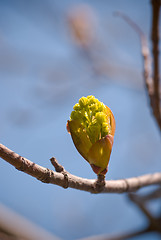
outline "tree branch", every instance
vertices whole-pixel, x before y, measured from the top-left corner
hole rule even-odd
[[[161,130],[161,119],[160,100],[160,96],[159,75],[159,46],[158,48],[159,42],[159,13],[160,3],[159,5],[160,0],[152,0],[152,4],[153,8],[152,15],[153,20],[152,23],[152,33],[153,53],[153,74],[151,68],[152,62],[148,45],[148,42],[145,35],[139,26],[126,15],[120,12],[115,12],[115,15],[120,17],[131,26],[138,35],[139,35],[141,44],[141,51],[143,59],[143,63],[144,75],[145,84],[149,98],[151,107],[153,112],[153,114],[158,125],[160,130]]]
[[[34,177],[43,182],[57,185],[66,188],[68,187],[92,193],[119,193],[130,192],[135,191],[143,187],[157,184],[161,184],[161,173],[157,173],[142,175],[142,176],[125,179],[115,180],[111,180],[105,181],[99,177],[96,179],[87,179],[75,176],[65,171],[63,167],[57,163],[57,165],[61,166],[63,171],[59,172],[54,171],[36,164],[31,161],[27,159],[22,157],[16,153],[4,146],[4,145],[0,144],[0,157],[12,165],[18,170],[22,171]],[[56,167],[56,171],[61,170]]]
[[[160,99],[160,95],[159,76],[159,24],[160,6],[160,0],[153,0],[151,1],[152,7],[152,25],[151,36],[153,47],[152,51],[153,55],[153,77],[154,85],[153,100],[152,105],[153,109],[153,113],[160,128],[161,131],[161,118]]]
[[[152,194],[154,194],[156,198],[160,196],[156,196],[156,190],[151,193],[146,195],[140,196],[139,195],[130,193],[129,196],[130,200],[134,203],[136,204],[136,205],[142,212],[147,218],[149,222],[149,227],[148,225],[149,230],[157,232],[161,234],[161,218],[159,217],[153,216],[149,210],[148,210],[146,202],[151,200],[156,199],[154,198],[152,199]]]
[[[161,198],[161,186],[151,192],[147,194],[143,195],[139,195],[139,199],[140,201],[145,203],[152,200],[157,200],[155,199]],[[135,195],[134,193],[129,193],[129,198],[134,201]]]

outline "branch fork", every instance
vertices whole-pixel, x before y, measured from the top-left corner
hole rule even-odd
[[[64,183],[63,188],[67,189],[69,186],[69,182],[68,173],[64,168],[63,166],[59,164],[55,157],[52,157],[50,160],[52,165],[53,165],[56,171],[56,172],[61,173],[63,174],[64,178]]]
[[[161,172],[159,173],[148,174],[136,177],[126,179],[114,180],[110,180],[106,181],[102,175],[98,175],[97,180],[93,179],[89,179],[83,178],[73,175],[65,170],[63,166],[61,166],[55,158],[51,158],[50,160],[54,167],[55,171],[43,167],[31,161],[26,158],[22,157],[8,148],[1,144],[0,145],[0,157],[12,165],[18,170],[22,171],[43,182],[44,183],[48,183],[57,185],[66,188],[68,187],[92,193],[115,193],[132,192],[137,190],[146,186],[155,185],[161,184]]]

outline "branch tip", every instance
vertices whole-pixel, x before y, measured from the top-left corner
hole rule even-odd
[[[63,166],[59,164],[55,157],[52,157],[50,160],[56,171],[57,172],[62,173],[64,177],[64,182],[62,186],[63,188],[67,189],[69,186],[69,180],[67,171],[65,170]]]
[[[65,172],[65,170],[63,166],[59,164],[55,157],[52,157],[50,160],[52,165],[53,165],[56,171],[57,172],[62,173],[60,172]]]

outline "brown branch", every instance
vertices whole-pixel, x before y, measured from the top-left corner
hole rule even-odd
[[[161,198],[161,186],[151,192],[147,194],[143,195],[140,195],[139,197],[140,201],[145,203],[146,202],[160,198]],[[135,196],[135,194],[131,193],[129,195],[130,199],[131,197],[134,198]]]
[[[52,157],[50,160],[56,171],[57,172],[62,172],[60,173],[65,172],[66,172],[63,166],[59,164],[57,160],[55,159],[57,158]]]
[[[141,50],[143,58],[143,63],[145,84],[150,98],[151,103],[152,102],[153,94],[153,81],[151,77],[151,61],[150,52],[148,47],[148,43],[146,37],[144,33],[138,25],[130,18],[126,15],[120,12],[116,12],[115,15],[120,17],[133,28],[134,31],[139,35],[141,43]]]
[[[16,153],[4,146],[4,145],[0,144],[0,157],[12,165],[18,170],[22,171],[34,177],[43,182],[57,185],[66,188],[68,187],[85,191],[92,193],[117,193],[130,192],[135,191],[143,187],[157,184],[161,184],[161,173],[157,173],[142,175],[142,176],[125,179],[115,180],[111,180],[105,181],[99,177],[95,180],[96,179],[87,179],[75,176],[65,171],[63,167],[63,171],[60,172],[56,172],[49,169],[36,164],[27,159],[22,157]],[[58,167],[62,166],[57,163]],[[58,171],[57,166],[56,169]]]
[[[152,7],[152,25],[151,36],[153,47],[152,51],[153,55],[153,73],[154,89],[152,107],[153,105],[153,112],[161,131],[161,118],[160,99],[160,95],[159,76],[159,24],[160,6],[160,0],[153,0],[151,1]]]
[[[136,205],[142,212],[147,218],[149,221],[149,225],[148,227],[150,231],[155,231],[161,234],[161,219],[160,217],[156,217],[152,215],[148,209],[147,210],[146,202],[148,198],[148,195],[145,196],[147,197],[139,196],[140,195],[130,193],[129,196],[130,200],[134,203],[136,204]],[[151,192],[150,195],[149,193],[151,199],[152,194]],[[155,191],[153,192],[155,195]]]
[[[139,35],[141,44],[141,51],[143,58],[143,62],[144,76],[145,84],[148,94],[152,111],[160,130],[161,130],[161,115],[159,101],[160,101],[160,97],[159,76],[159,50],[158,46],[159,42],[159,7],[157,2],[161,1],[159,0],[152,0],[152,4],[156,6],[154,7],[153,8],[153,13],[152,34],[153,46],[154,70],[152,75],[151,65],[151,61],[152,62],[149,49],[148,44],[146,37],[144,33],[139,26],[126,15],[120,12],[116,12],[115,15],[120,17],[131,26],[138,35]]]
[[[141,200],[139,196],[135,194],[129,194],[129,197],[131,201],[135,203],[144,214],[149,220],[150,221],[154,220],[153,219],[152,215],[150,213],[146,207],[144,202],[142,201]]]

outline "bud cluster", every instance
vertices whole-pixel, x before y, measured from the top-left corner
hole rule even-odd
[[[79,99],[79,103],[75,104],[73,108],[74,109],[71,113],[70,120],[78,120],[83,127],[87,134],[92,144],[93,144],[98,140],[104,137],[109,134],[110,134],[111,127],[110,122],[110,113],[104,104],[94,97],[94,96],[90,95],[92,96],[83,97]]]

